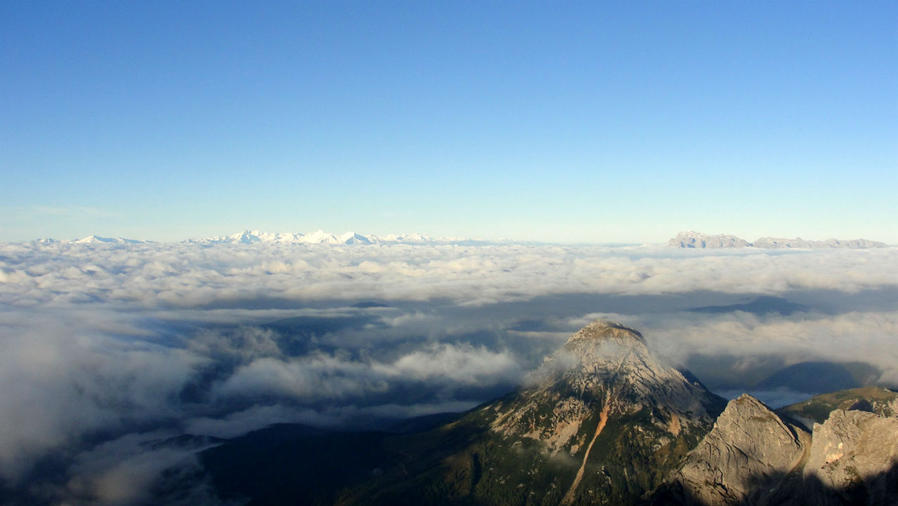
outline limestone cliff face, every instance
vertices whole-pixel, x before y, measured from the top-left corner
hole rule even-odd
[[[655,504],[690,504],[713,505],[742,504],[792,504],[825,505],[860,504],[881,505],[898,504],[898,417],[893,416],[898,400],[894,400],[876,413],[857,410],[834,409],[824,423],[814,423],[812,434],[784,420],[757,400],[746,394],[729,403],[709,433],[687,457],[684,463],[654,495]]]
[[[694,502],[708,504],[738,504],[745,501],[760,488],[769,489],[778,487],[785,477],[799,468],[810,441],[809,434],[798,427],[784,423],[775,413],[757,399],[745,394],[734,400],[730,401],[710,432],[695,449],[691,451],[682,467],[675,473],[673,481],[682,487],[682,502]]]
[[[813,441],[804,471],[805,481],[815,483],[820,504],[831,503],[836,504],[848,501],[863,504],[898,504],[898,417],[889,417],[863,411],[836,409],[823,424],[814,424]]]

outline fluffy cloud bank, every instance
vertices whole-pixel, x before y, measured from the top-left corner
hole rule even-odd
[[[776,294],[798,289],[827,289],[851,292],[898,283],[898,248],[866,250],[774,251],[756,250],[702,252],[643,247],[617,248],[508,245],[366,245],[344,246],[257,244],[126,244],[23,243],[0,245],[0,302],[16,306],[78,304],[97,302],[135,307],[226,308],[288,305],[292,302],[330,299],[425,300],[445,297],[464,304],[483,304],[555,293],[608,293],[638,295],[706,290],[727,293]]]
[[[194,465],[196,447],[154,446],[154,439],[185,433],[228,438],[276,422],[338,425],[465,409],[517,385],[573,330],[595,316],[612,316],[644,331],[651,344],[675,362],[685,362],[694,349],[712,354],[781,354],[789,364],[810,358],[866,361],[881,369],[883,381],[898,382],[898,360],[893,343],[898,331],[898,248],[865,250],[769,251],[690,251],[645,247],[577,247],[524,245],[392,244],[343,246],[294,244],[119,244],[23,243],[0,245],[0,398],[0,490],[26,490],[35,479],[35,463],[53,457],[67,472],[55,481],[49,501],[125,502],[138,499],[161,469],[179,462]],[[804,309],[795,314],[754,314],[743,304],[758,295],[778,295]],[[690,311],[696,307],[731,305],[738,309],[707,313]],[[135,475],[132,489],[117,487],[123,475]]]

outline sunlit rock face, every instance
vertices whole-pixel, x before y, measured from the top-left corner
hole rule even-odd
[[[815,485],[814,490],[821,503],[837,504],[849,501],[861,504],[898,504],[898,416],[882,416],[865,411],[836,409],[823,424],[814,424],[813,441],[804,471],[805,480]]]
[[[823,423],[814,423],[811,433],[779,416],[754,398],[744,395],[730,402],[711,430],[696,448],[689,453],[684,463],[653,496],[654,504],[692,504],[703,505],[742,504],[789,504],[826,505],[865,504],[878,505],[895,504],[898,497],[898,419],[895,415],[898,399],[884,405],[878,400],[892,392],[877,392],[870,402],[856,402],[851,409],[832,409]],[[835,399],[854,396],[860,389],[824,395],[781,411],[787,413],[815,407],[823,408]]]
[[[683,488],[682,497],[690,502],[709,504],[738,504],[747,500],[759,486],[776,487],[787,475],[800,466],[802,458],[810,441],[809,435],[798,427],[784,423],[777,415],[758,400],[748,395],[730,401],[710,432],[694,450],[690,452],[684,464],[674,475],[674,481]]]

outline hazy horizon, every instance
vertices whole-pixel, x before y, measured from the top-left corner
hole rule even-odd
[[[707,233],[690,229],[677,231],[662,239],[654,241],[629,241],[576,239],[551,241],[534,237],[526,239],[500,236],[488,237],[466,236],[439,236],[419,231],[396,231],[385,233],[371,233],[359,230],[349,230],[338,232],[314,228],[307,231],[263,230],[256,228],[248,228],[237,231],[203,235],[193,235],[171,239],[161,239],[145,237],[125,236],[101,233],[94,233],[73,237],[34,237],[0,242],[18,243],[45,240],[52,240],[74,242],[91,238],[120,240],[119,239],[143,242],[176,243],[176,242],[232,239],[237,236],[248,234],[258,235],[264,239],[271,236],[291,236],[298,235],[310,237],[320,235],[339,237],[349,237],[355,234],[370,238],[393,241],[399,238],[406,237],[428,241],[455,241],[496,242],[571,245],[621,245],[632,246],[643,245],[648,246],[663,245],[680,233],[692,232],[708,236],[733,236],[751,242],[760,238],[799,239],[817,241],[836,239],[841,241],[861,239],[879,242],[883,242],[874,237],[849,236],[843,237],[828,236],[822,237],[802,237],[797,235],[781,236],[777,237],[769,235],[758,236],[754,238],[730,232],[717,232]],[[885,243],[890,247],[898,244]]]

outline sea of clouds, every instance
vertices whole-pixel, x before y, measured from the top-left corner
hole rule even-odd
[[[133,503],[149,491],[161,470],[198,465],[192,455],[211,444],[279,421],[343,427],[382,427],[394,419],[469,408],[515,387],[575,330],[595,317],[610,317],[642,331],[653,349],[675,365],[685,365],[695,355],[740,357],[733,372],[774,355],[782,366],[810,360],[865,361],[876,369],[881,383],[898,385],[898,248],[859,250],[684,250],[650,246],[611,247],[504,244],[415,244],[345,245],[168,243],[92,244],[31,242],[0,245],[0,489],[50,502]],[[776,297],[786,309],[765,311],[737,309],[760,296]],[[188,443],[166,444],[184,434],[203,436]]]

